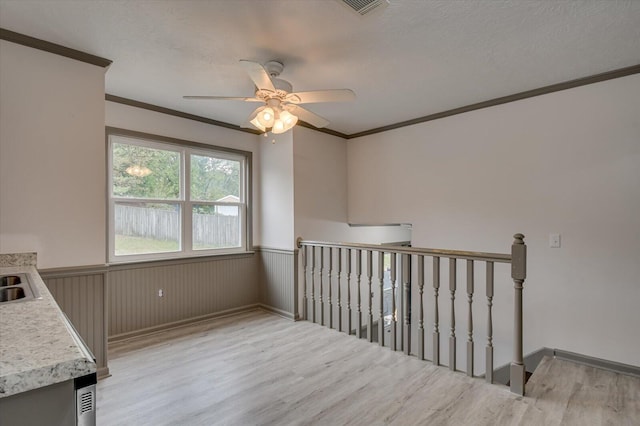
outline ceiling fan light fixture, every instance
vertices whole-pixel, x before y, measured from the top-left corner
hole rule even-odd
[[[273,134],[279,134],[283,133],[287,130],[289,130],[285,128],[285,123],[280,119],[276,119],[273,126],[271,130]]]
[[[258,113],[256,118],[261,125],[266,128],[273,126],[275,121],[275,114],[274,110],[270,107],[266,107]]]
[[[288,111],[285,110],[280,113],[280,120],[284,123],[285,131],[290,129],[294,127],[298,121],[298,117],[292,114]]]
[[[256,117],[251,120],[250,119],[250,124],[251,124],[261,131],[264,132],[266,132],[266,127],[262,125],[259,121],[257,115]]]

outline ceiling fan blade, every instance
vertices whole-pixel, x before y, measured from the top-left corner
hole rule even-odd
[[[353,101],[356,97],[355,93],[349,89],[335,89],[333,90],[325,90],[301,92],[296,92],[288,94],[285,99],[286,101],[297,104],[328,102],[336,102]]]
[[[330,122],[324,118],[300,106],[293,104],[287,104],[283,106],[286,110],[295,115],[300,119],[318,128],[322,128],[327,126]]]
[[[184,99],[208,100],[234,100],[252,102],[265,102],[262,100],[257,98],[251,97],[236,97],[216,96],[183,96]]]
[[[263,90],[267,90],[275,92],[276,90],[270,76],[263,66],[259,63],[251,61],[245,60],[240,60],[241,65],[244,67],[247,72],[257,88]]]

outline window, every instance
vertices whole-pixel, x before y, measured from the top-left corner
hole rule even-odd
[[[108,129],[109,171],[109,257],[111,262],[206,255],[246,251],[247,247],[248,210],[247,201],[250,153],[211,147],[198,144],[113,129]]]

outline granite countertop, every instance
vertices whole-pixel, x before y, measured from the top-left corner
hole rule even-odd
[[[1,266],[8,264],[0,262],[0,275],[23,273],[27,273],[32,284],[39,291],[41,298],[34,300],[0,304],[0,398],[61,382],[96,372],[96,364],[86,357],[74,339],[68,326],[66,319],[38,273],[35,266]]]

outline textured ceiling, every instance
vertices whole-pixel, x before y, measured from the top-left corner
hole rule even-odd
[[[228,101],[184,101],[181,95],[253,96],[253,84],[238,63],[241,58],[263,62],[275,59],[286,64],[281,77],[291,82],[297,91],[339,88],[350,88],[358,94],[355,103],[313,104],[307,108],[331,120],[330,129],[351,134],[503,96],[629,66],[640,64],[640,1],[587,0],[583,1],[520,0],[516,1],[391,1],[389,6],[361,17],[336,0],[154,0],[62,1],[0,0],[0,27],[113,60],[106,74],[106,93],[238,125],[243,123],[256,104]]]

